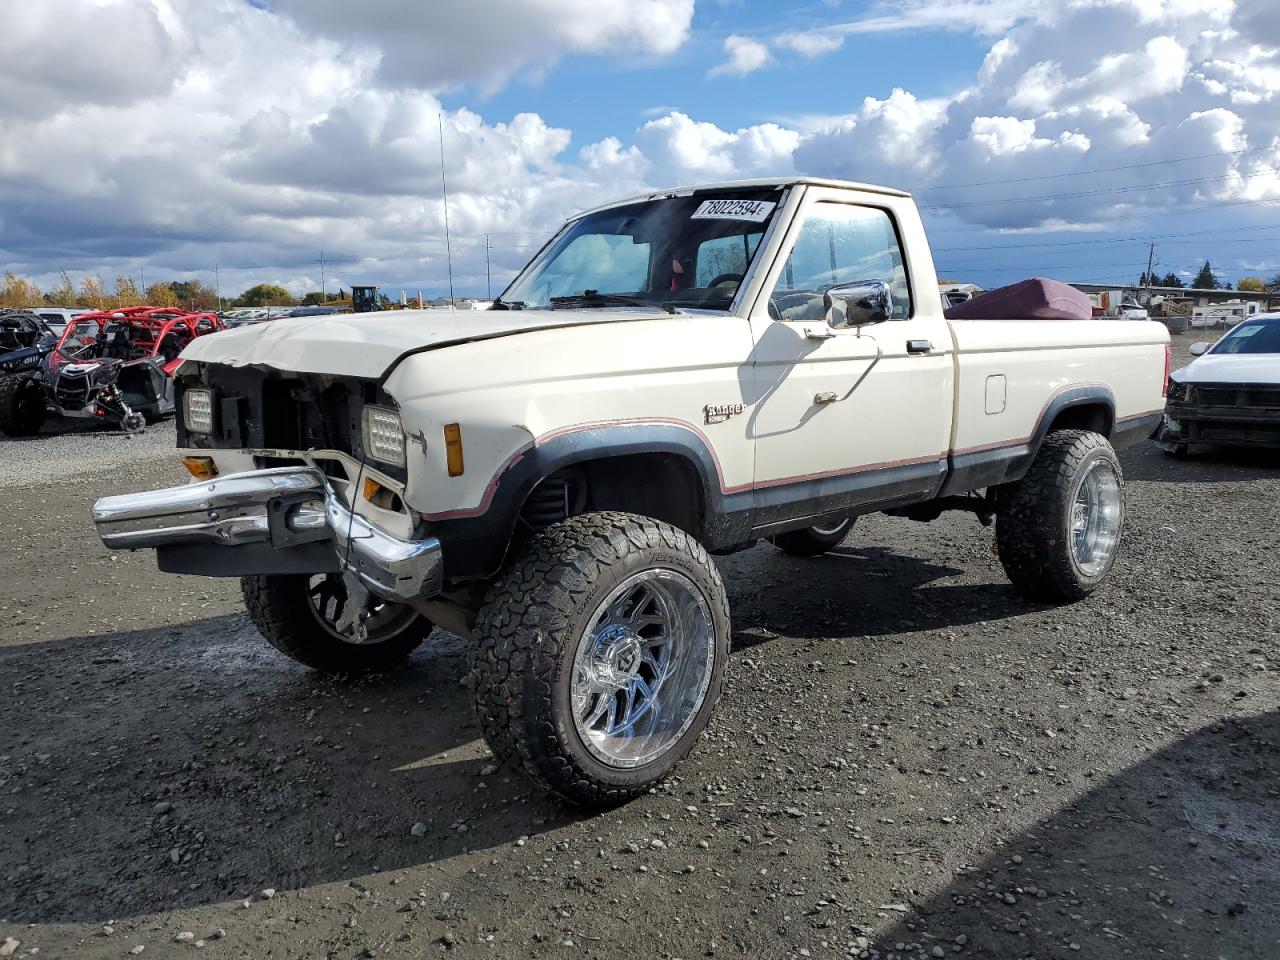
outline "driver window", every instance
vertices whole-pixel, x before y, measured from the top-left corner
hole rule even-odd
[[[905,319],[910,315],[910,295],[901,249],[892,220],[884,210],[845,204],[823,202],[815,205],[807,216],[770,298],[770,313],[775,319],[817,321],[824,318],[823,293],[832,286],[866,280],[881,280],[890,284],[893,296],[892,320]]]

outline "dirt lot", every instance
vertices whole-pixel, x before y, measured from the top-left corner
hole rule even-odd
[[[4,546],[0,556],[0,941],[21,957],[179,957],[195,949],[221,957],[703,957],[1272,958],[1280,951],[1280,457],[1231,455],[1171,461],[1146,444],[1125,453],[1129,518],[1122,558],[1108,587],[1084,603],[1053,609],[1027,603],[1010,589],[991,551],[991,532],[960,516],[925,525],[876,516],[862,519],[836,554],[802,562],[763,545],[722,561],[735,615],[734,657],[716,721],[677,779],[643,799],[601,817],[572,816],[490,764],[470,713],[462,642],[439,634],[399,673],[349,681],[319,678],[273,653],[245,622],[235,583],[156,575],[150,556],[111,556],[91,537],[86,510],[94,496],[176,481],[163,426],[141,440],[79,433],[0,445]],[[53,463],[54,481],[33,487],[25,463]]]

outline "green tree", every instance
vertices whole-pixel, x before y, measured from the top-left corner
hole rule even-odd
[[[1173,272],[1169,272],[1162,278],[1158,281],[1158,285],[1168,287],[1183,288],[1184,284],[1179,276]]]
[[[1268,292],[1280,292],[1280,272],[1266,282],[1265,287]]]
[[[1198,289],[1219,289],[1219,282],[1211,267],[1210,263],[1207,259],[1204,264],[1192,282],[1191,287]]]
[[[301,300],[301,304],[305,306],[312,306],[323,305],[326,299],[320,291],[313,291],[305,294]]]
[[[79,293],[77,297],[77,306],[97,310],[107,309],[111,305],[111,298],[106,292],[105,286],[100,277],[85,277],[81,282]]]
[[[215,290],[198,280],[188,281],[171,281],[169,285],[180,305],[193,309],[206,311],[217,310],[219,307],[217,294]]]
[[[45,301],[52,306],[71,308],[76,305],[76,292],[66,271],[62,270],[60,274],[60,283],[45,294]]]
[[[1265,291],[1265,285],[1262,279],[1257,277],[1242,277],[1237,284],[1237,289],[1241,291],[1260,293]]]
[[[242,305],[248,307],[274,306],[281,305],[294,305],[296,300],[282,287],[271,284],[260,284],[246,290],[237,301]]]

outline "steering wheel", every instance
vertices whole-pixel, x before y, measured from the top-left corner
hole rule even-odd
[[[740,273],[723,273],[712,279],[707,285],[708,288],[716,287],[722,283],[733,281],[740,284],[745,276]]]

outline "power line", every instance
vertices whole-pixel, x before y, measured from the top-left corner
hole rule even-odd
[[[1041,202],[1055,200],[1089,198],[1141,191],[1148,191],[1237,179],[1237,173],[1215,177],[1195,178],[1154,183],[1113,187],[1070,193],[1059,193],[1025,197],[1013,197],[927,205],[930,209],[953,209],[976,206],[1003,204]]]
[[[1048,180],[1113,172],[1206,159],[1234,156],[1272,148],[1260,146],[1238,150],[1165,160],[1151,161],[1120,166],[1053,174],[1038,175],[1018,178],[958,184],[937,185],[930,187],[922,188],[920,192],[935,190],[968,188],[972,187]]]

